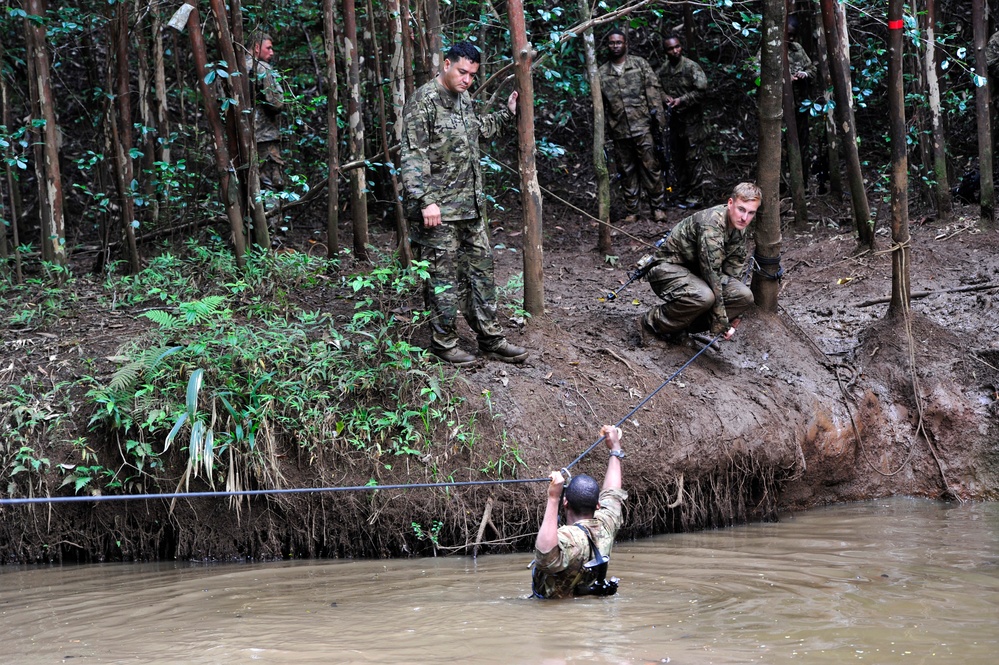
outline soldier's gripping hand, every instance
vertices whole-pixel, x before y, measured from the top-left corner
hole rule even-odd
[[[438,205],[434,203],[422,209],[423,224],[425,228],[431,228],[441,224],[441,213]]]
[[[517,105],[519,94],[515,89],[510,95],[507,101],[507,107],[509,111],[512,115],[516,115],[517,111]]]

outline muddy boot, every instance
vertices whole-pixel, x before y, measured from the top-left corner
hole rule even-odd
[[[654,330],[654,329],[647,320],[645,314],[638,317],[636,325],[638,331],[639,343],[639,347],[643,348],[653,346],[657,344],[676,344],[682,341],[683,333],[661,334]]]
[[[663,223],[667,221],[667,212],[662,209],[656,209],[653,214],[655,222]]]
[[[631,213],[627,215],[627,216],[620,220],[620,223],[627,224],[631,224],[637,222],[639,217],[637,213]]]
[[[497,361],[515,364],[521,363],[528,357],[528,352],[526,348],[515,345],[504,339],[497,344],[489,348],[480,347],[486,357]]]
[[[463,350],[456,346],[449,349],[431,349],[431,353],[442,361],[457,366],[467,366],[475,363],[477,359],[474,355]]]

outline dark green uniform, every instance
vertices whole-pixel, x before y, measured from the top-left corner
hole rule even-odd
[[[600,67],[599,73],[601,89],[610,136],[614,143],[615,155],[626,210],[629,215],[638,214],[642,188],[647,194],[653,211],[665,208],[665,200],[661,166],[656,158],[649,116],[654,110],[660,118],[664,117],[662,97],[657,77],[649,64],[643,58],[627,55],[619,68],[609,61]]]
[[[266,62],[248,57],[245,62],[251,81],[251,85],[255,87],[257,99],[254,111],[254,133],[260,164],[261,185],[266,189],[279,190],[284,186],[282,167],[284,163],[280,155],[280,143],[279,116],[284,106],[284,91],[271,65]]]
[[[477,335],[480,348],[489,350],[504,341],[502,330],[496,320],[496,302],[493,259],[488,229],[479,158],[479,137],[491,137],[513,118],[508,109],[480,117],[475,114],[469,93],[454,95],[435,79],[420,87],[407,102],[404,110],[401,169],[413,248],[418,259],[429,261],[430,277],[424,285],[425,302],[431,311],[432,348],[441,351],[454,348],[459,343],[455,325],[458,308]],[[423,227],[422,209],[436,203],[441,210],[442,224],[431,228]]]
[[[666,303],[654,307],[645,314],[645,324],[661,336],[682,331],[701,332],[708,330],[715,335],[725,332],[734,320],[753,304],[753,294],[742,281],[747,259],[745,231],[727,228],[727,205],[720,205],[696,213],[678,223],[657,253],[658,264],[649,271],[647,278],[653,290]]]
[[[558,545],[548,552],[535,551],[534,593],[544,598],[558,598],[571,597],[577,587],[585,587],[592,583],[596,576],[582,566],[593,557],[587,535],[579,526],[587,529],[596,546],[605,557],[609,557],[616,534],[623,523],[622,505],[628,496],[626,491],[619,489],[608,489],[601,491],[598,499],[600,507],[594,514],[594,518],[581,520],[574,525],[564,525],[558,528]]]
[[[710,185],[704,166],[704,161],[707,137],[702,102],[708,83],[702,68],[690,59],[681,56],[679,61],[674,65],[667,59],[658,73],[664,95],[681,101],[678,106],[671,108],[669,126],[671,159],[679,190],[678,195],[687,196],[699,191],[703,193],[705,187]]]

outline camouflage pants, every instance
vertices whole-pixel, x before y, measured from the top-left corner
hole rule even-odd
[[[257,142],[261,188],[273,191],[280,191],[284,188],[283,167],[284,163],[280,155],[280,146],[278,141]]]
[[[627,213],[635,214],[639,213],[641,189],[645,190],[649,198],[650,205],[653,210],[665,208],[664,188],[661,169],[655,154],[653,138],[650,132],[641,136],[622,139],[614,139],[615,157]]]
[[[670,115],[669,129],[671,166],[675,175],[677,187],[675,194],[684,196],[697,193],[704,197],[704,187],[710,185],[704,167],[704,160],[707,137],[703,114],[700,110],[691,109],[685,112],[675,112]]]
[[[453,348],[457,345],[456,319],[459,309],[476,335],[480,348],[489,351],[504,340],[502,329],[496,320],[496,298],[493,257],[487,226],[482,218],[468,220],[450,221],[432,228],[423,227],[422,220],[410,220],[412,245],[416,259],[429,261],[430,278],[424,283],[424,300],[431,313],[432,348],[438,352]]]
[[[646,321],[657,333],[668,334],[686,330],[691,333],[704,332],[711,328],[710,311],[715,301],[714,294],[706,282],[683,266],[665,262],[653,268],[647,276],[653,291],[666,302],[649,310],[646,315]],[[723,288],[723,296],[729,323],[745,312],[754,302],[751,290],[738,279],[730,278]]]

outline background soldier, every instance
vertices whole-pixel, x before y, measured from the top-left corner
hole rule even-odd
[[[478,346],[488,358],[516,364],[525,361],[528,350],[507,342],[497,321],[493,258],[487,222],[478,147],[479,137],[491,137],[512,120],[516,112],[518,93],[512,91],[505,109],[477,118],[467,91],[480,65],[479,51],[467,41],[456,44],[446,53],[441,74],[419,88],[404,106],[401,170],[411,228],[411,240],[417,259],[429,261],[430,278],[424,284],[424,299],[431,312],[432,339],[430,352],[445,361],[459,366],[474,363],[477,357],[459,348],[456,321],[458,307],[477,336]]]
[[[613,140],[618,171],[627,214],[625,222],[636,221],[639,213],[641,189],[646,190],[655,221],[666,221],[664,188],[661,167],[656,158],[649,113],[655,112],[661,120],[664,116],[663,101],[658,79],[651,67],[642,57],[627,55],[627,38],[623,31],[613,28],[606,39],[611,59],[599,68],[600,85],[605,106],[607,123]]]
[[[809,126],[810,112],[802,109],[802,103],[809,98],[809,85],[816,73],[816,67],[801,44],[797,40],[799,21],[796,16],[790,16],[787,21],[787,34],[788,62],[791,79],[795,110],[796,129],[801,155],[803,179],[807,187],[810,171],[809,144]]]
[[[725,340],[732,338],[738,317],[754,303],[752,291],[741,281],[747,258],[745,232],[760,206],[762,195],[760,189],[753,183],[741,183],[735,187],[728,203],[701,211],[684,219],[673,228],[666,242],[657,253],[658,264],[649,271],[647,278],[654,292],[664,300],[664,304],[652,308],[638,320],[642,341],[649,337],[664,339],[681,332],[697,333],[709,329],[712,335],[725,334]]]
[[[665,95],[665,103],[670,109],[669,130],[671,159],[679,190],[677,194],[682,207],[695,207],[701,204],[696,197],[698,192],[703,196],[709,183],[703,170],[705,146],[707,134],[701,102],[707,88],[707,79],[700,66],[682,55],[682,47],[678,38],[671,34],[665,41],[667,60],[659,70],[659,79]]]
[[[261,187],[273,191],[280,191],[284,185],[282,169],[284,163],[280,155],[280,142],[279,117],[284,105],[284,91],[270,62],[274,54],[272,39],[267,33],[260,33],[255,35],[251,44],[251,51],[246,60],[246,69],[251,80],[251,85],[255,86],[257,98],[254,111],[254,133],[260,165]]]

